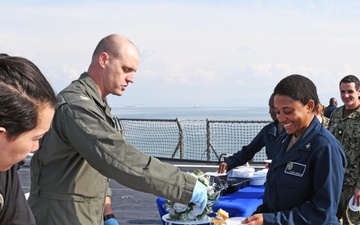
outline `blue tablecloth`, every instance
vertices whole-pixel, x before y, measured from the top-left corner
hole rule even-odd
[[[227,194],[223,196],[220,196],[219,201],[213,208],[213,211],[216,212],[220,208],[228,212],[230,217],[247,217],[251,215],[256,209],[259,205],[263,203],[264,186],[249,186],[239,190],[236,192],[231,194]],[[164,215],[168,213],[164,206],[165,198],[157,198],[156,202],[158,207],[160,218]]]

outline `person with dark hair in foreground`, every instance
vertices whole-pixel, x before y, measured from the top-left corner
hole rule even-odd
[[[312,225],[339,224],[336,214],[338,204],[340,197],[344,171],[346,162],[344,153],[340,143],[316,118],[315,111],[319,102],[316,87],[312,81],[301,75],[291,75],[281,80],[276,86],[274,90],[275,97],[274,101],[275,109],[279,123],[283,123],[286,133],[279,141],[268,172],[265,185],[264,200],[263,204],[259,206],[254,214],[244,220],[243,224],[253,225],[270,224],[307,224]]]
[[[102,39],[95,49],[88,71],[83,73],[78,80],[74,81],[58,95],[58,104],[52,125],[48,134],[44,136],[40,150],[32,157],[30,165],[31,171],[31,189],[28,201],[37,221],[37,225],[60,224],[83,225],[100,225],[104,223],[103,215],[109,180],[110,178],[132,189],[153,194],[177,202],[185,204],[192,202],[199,205],[201,209],[205,208],[207,201],[207,191],[205,186],[193,176],[168,163],[164,163],[153,157],[146,155],[125,141],[123,137],[116,129],[106,97],[110,94],[121,96],[130,83],[134,83],[134,76],[139,64],[140,56],[138,49],[131,41],[122,35],[112,34]]]
[[[56,104],[56,97],[52,88],[37,66],[25,58],[9,56],[6,54],[0,54],[0,146],[0,218],[0,224],[5,225],[35,225],[35,219],[27,203],[20,181],[18,173],[18,165],[29,153],[37,150],[39,146],[39,141],[49,129],[53,117]]]

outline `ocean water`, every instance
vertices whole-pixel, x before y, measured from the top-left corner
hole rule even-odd
[[[270,116],[268,112],[268,107],[232,107],[226,108],[222,107],[216,108],[218,107],[112,107],[112,115],[122,118],[150,119],[174,119],[178,118],[180,120],[203,120],[207,119],[212,120],[264,120],[268,121],[271,120]]]

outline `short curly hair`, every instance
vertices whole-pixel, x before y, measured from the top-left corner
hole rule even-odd
[[[294,100],[300,101],[303,105],[305,105],[311,100],[313,100],[315,104],[314,107],[313,111],[314,111],[318,108],[319,100],[317,93],[317,90],[315,84],[308,78],[302,75],[297,74],[293,74],[286,77],[279,82],[274,89],[274,94],[277,95],[277,94],[291,97]]]

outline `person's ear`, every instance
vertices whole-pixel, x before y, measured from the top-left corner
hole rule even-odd
[[[6,129],[4,127],[0,127],[0,134],[5,134],[6,133]]]
[[[109,59],[109,55],[105,52],[102,52],[99,57],[99,63],[102,68],[105,68],[106,63]]]
[[[0,138],[6,138],[6,129],[4,127],[0,127]]]
[[[315,109],[315,104],[313,100],[309,100],[309,102],[307,104],[307,110],[308,108],[309,112],[313,112],[314,111],[315,113],[314,107]]]

